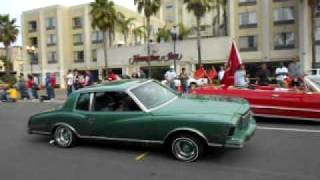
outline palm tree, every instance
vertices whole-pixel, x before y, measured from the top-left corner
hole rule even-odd
[[[212,23],[213,27],[212,29],[213,31],[213,36],[226,35],[227,35],[227,9],[226,11],[227,5],[227,0],[215,0],[213,3],[213,7],[212,7],[216,12],[215,18],[214,16]],[[222,21],[224,22],[221,22],[221,15],[222,17]],[[222,32],[220,31],[223,30]]]
[[[129,35],[130,27],[136,19],[137,18],[126,18],[124,14],[120,12],[118,12],[118,23],[120,30],[121,34],[122,33],[124,37],[125,44],[127,44],[128,36]]]
[[[183,40],[189,36],[191,33],[192,35],[192,28],[188,28],[183,25],[183,23],[179,23],[178,25],[179,29],[179,33],[178,36],[179,40]]]
[[[0,15],[0,42],[2,42],[5,47],[6,53],[6,72],[8,72],[12,69],[11,68],[9,65],[11,61],[10,60],[9,49],[10,45],[16,41],[19,32],[17,24],[16,26],[15,23],[16,23],[16,19],[10,19],[9,15]]]
[[[156,15],[160,8],[161,4],[161,0],[134,0],[134,4],[137,5],[138,12],[143,12],[146,19],[147,39],[147,49],[148,57],[150,58],[150,19],[152,15]],[[148,73],[149,79],[151,76],[151,66],[150,59],[148,61]]]
[[[91,8],[90,13],[92,20],[92,28],[101,30],[103,32],[104,42],[104,49],[105,67],[107,73],[108,71],[107,48],[107,43],[108,35],[109,33],[109,39],[110,43],[112,41],[111,34],[114,30],[117,18],[117,14],[113,2],[109,0],[95,0],[95,2],[90,3]]]
[[[146,30],[145,26],[139,26],[134,28],[133,28],[132,32],[134,37],[135,44],[139,43],[138,42],[138,39],[141,40],[143,36],[144,38],[146,34],[145,32],[145,28]]]
[[[157,42],[161,42],[162,40],[166,42],[167,41],[169,41],[171,37],[171,33],[169,29],[168,30],[167,26],[165,26],[163,27],[158,29],[157,35],[156,33]]]
[[[187,6],[186,7],[189,12],[193,12],[194,16],[196,17],[197,29],[197,39],[198,57],[198,63],[199,67],[202,63],[201,62],[201,46],[200,27],[200,22],[202,17],[213,8],[212,7],[214,0],[184,0],[184,2]]]

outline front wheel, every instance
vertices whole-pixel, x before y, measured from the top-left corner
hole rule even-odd
[[[60,126],[56,128],[54,132],[54,138],[56,145],[60,146],[58,147],[68,148],[74,146],[76,142],[76,137],[74,133],[73,133],[71,129],[65,126]]]
[[[178,160],[186,162],[192,162],[197,160],[202,156],[203,152],[204,145],[203,144],[200,140],[199,138],[189,135],[178,135],[174,137],[173,136],[171,143],[171,151],[173,156]]]

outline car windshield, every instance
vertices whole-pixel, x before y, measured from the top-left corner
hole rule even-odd
[[[176,96],[176,94],[175,94],[165,87],[155,82],[149,82],[145,84],[144,84],[133,89],[131,91],[138,99],[147,109],[152,109],[157,107],[175,98]]]
[[[308,76],[307,79],[307,86],[310,87],[311,87],[311,89],[315,92],[316,92],[320,93],[320,76]],[[309,83],[308,81],[309,79]]]

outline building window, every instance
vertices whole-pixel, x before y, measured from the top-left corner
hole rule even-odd
[[[286,24],[290,24],[294,23],[294,8],[292,7],[286,7],[282,8],[274,9],[274,13],[273,11],[274,17],[274,24],[277,25]]]
[[[37,22],[35,21],[30,21],[28,24],[29,33],[30,32],[36,32],[37,30]]]
[[[55,46],[56,44],[57,39],[56,34],[49,34],[47,38],[47,46]]]
[[[257,49],[257,36],[243,36],[239,38],[240,46],[240,51],[256,51]]]
[[[75,64],[76,63],[83,63],[84,61],[84,51],[74,51],[73,54]]]
[[[240,13],[240,28],[252,28],[257,27],[257,16],[256,12],[243,12],[245,13]]]
[[[255,5],[256,4],[256,0],[239,0],[239,6]]]
[[[294,34],[293,32],[282,32],[275,35],[275,45],[274,49],[278,50],[285,49],[293,49],[295,47],[295,43]]]
[[[29,42],[30,46],[38,47],[38,42],[37,37],[31,37],[33,38],[29,38]]]
[[[53,52],[48,52],[48,64],[53,64],[57,63],[57,55],[55,51],[51,51]]]
[[[92,43],[102,43],[103,41],[103,32],[99,31],[96,31],[92,32],[92,38],[91,36],[92,40]]]
[[[74,17],[72,21],[73,22],[72,26],[73,24],[73,29],[75,29],[82,28],[82,24],[83,26],[82,21],[82,17]]]
[[[83,43],[83,35],[81,34],[74,34],[73,37],[73,44],[76,45],[82,45]]]
[[[97,62],[97,51],[98,50],[94,49],[92,51],[92,62]]]
[[[57,28],[56,27],[56,18],[54,17],[48,17],[46,20],[46,29],[49,30]]]

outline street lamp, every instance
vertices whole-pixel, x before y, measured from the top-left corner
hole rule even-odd
[[[35,60],[35,56],[36,50],[35,46],[26,46],[26,49],[27,51],[30,55],[30,69],[32,75],[33,73],[33,61]]]
[[[177,35],[178,35],[176,26],[173,26],[172,30],[171,28],[171,35],[173,42],[173,49],[174,53],[173,51],[174,57],[174,69],[176,73],[177,71],[176,56],[176,45]]]

